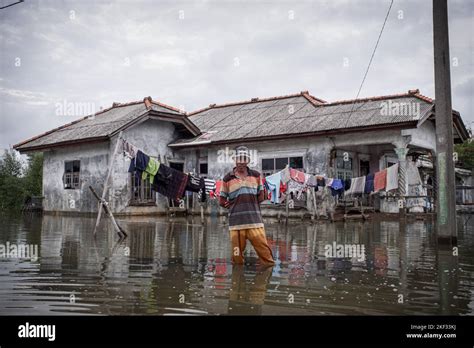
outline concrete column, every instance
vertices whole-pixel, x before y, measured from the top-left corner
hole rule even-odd
[[[437,169],[437,199],[436,203],[437,215],[437,224],[438,242],[445,243],[453,245],[457,243],[455,188],[455,171],[453,157],[453,122],[451,90],[448,19],[448,15],[447,0],[433,0],[433,32],[434,54],[435,86],[435,106]]]
[[[398,182],[399,186],[398,191],[399,189],[399,195],[403,197],[407,195],[408,189],[408,183],[406,175],[407,168],[406,170],[407,163],[406,160],[406,156],[408,152],[408,148],[406,147],[399,147],[394,149],[398,157],[399,163]]]

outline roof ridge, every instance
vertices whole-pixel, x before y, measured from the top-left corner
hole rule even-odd
[[[191,116],[204,111],[211,109],[238,105],[242,105],[261,102],[283,99],[298,97],[302,96],[309,101],[314,105],[320,105],[316,102],[325,103],[325,101],[310,95],[308,91],[300,91],[302,92],[285,95],[263,98],[252,98],[249,100],[240,101],[221,104],[211,104],[207,107],[193,111],[187,114],[187,116]]]
[[[335,105],[355,103],[362,102],[382,100],[394,98],[411,97],[411,96],[416,97],[420,99],[429,103],[434,103],[433,99],[423,95],[420,92],[418,88],[413,90],[409,90],[408,92],[404,93],[395,94],[389,95],[375,96],[363,98],[354,99],[338,100],[340,101],[327,102],[323,104],[317,106],[331,106]]]
[[[151,103],[171,110],[174,111],[178,112],[182,114],[186,114],[186,112],[185,111],[175,107],[169,105],[161,102],[157,101],[151,99]]]

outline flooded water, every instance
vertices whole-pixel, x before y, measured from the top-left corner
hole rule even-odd
[[[260,268],[253,247],[247,246],[246,265],[233,267],[230,262],[231,250],[228,229],[219,218],[211,219],[204,226],[197,220],[178,218],[168,221],[162,218],[148,218],[120,219],[119,223],[130,236],[120,243],[109,222],[104,219],[94,240],[92,231],[96,219],[80,217],[44,216],[0,216],[0,246],[26,244],[38,247],[38,259],[0,257],[0,315],[55,315],[59,314],[106,315],[241,315],[346,315],[386,314],[391,315],[472,315],[474,307],[474,215],[458,216],[458,256],[453,256],[453,252],[437,250],[433,223],[418,220],[401,224],[397,221],[379,221],[315,224],[290,221],[289,225],[266,222],[267,237],[277,262],[272,268]]]

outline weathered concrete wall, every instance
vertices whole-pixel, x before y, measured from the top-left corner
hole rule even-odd
[[[346,147],[350,155],[354,155],[356,151],[370,155],[373,154],[373,145],[380,145],[375,148],[377,155],[394,148],[391,143],[400,139],[401,135],[400,130],[386,130],[369,133],[365,132],[339,135],[330,137],[312,137],[253,143],[247,143],[243,142],[242,145],[246,145],[251,150],[256,150],[258,158],[254,169],[261,171],[261,159],[266,158],[290,156],[303,156],[303,164],[306,172],[314,174],[327,175],[333,175],[329,167],[330,153],[333,148],[344,150]],[[226,150],[226,145],[212,146],[208,148],[209,177],[216,179],[222,178],[233,166],[233,162],[222,162],[222,156],[218,155]],[[376,162],[372,160],[371,170],[378,170],[378,157]],[[229,150],[234,149],[236,145],[232,144],[227,146]],[[355,170],[358,171],[358,161],[354,161]],[[368,145],[371,145],[370,150]]]
[[[304,167],[308,173],[317,173],[322,175],[326,174],[329,155],[332,146],[329,140],[325,138],[314,138],[310,139],[301,139],[283,140],[253,143],[241,143],[247,146],[251,151],[256,151],[258,158],[254,165],[251,165],[251,168],[261,171],[262,158],[292,157],[297,156],[302,156]],[[234,164],[232,160],[226,161],[221,160],[225,157],[220,155],[226,150],[226,145],[220,146],[212,146],[208,148],[208,159],[209,177],[216,179],[220,179],[229,171],[233,168]],[[228,150],[233,150],[237,145],[227,145]]]
[[[254,169],[261,171],[262,158],[302,156],[305,172],[323,175],[331,177],[335,173],[329,166],[331,150],[335,148],[348,152],[354,157],[354,171],[356,176],[359,171],[359,158],[370,158],[370,173],[380,170],[380,157],[385,153],[393,151],[394,144],[401,141],[403,135],[412,135],[412,143],[429,148],[434,142],[434,128],[431,123],[425,123],[417,129],[409,130],[389,130],[344,134],[328,137],[309,137],[284,140],[247,143],[241,143],[257,153]],[[80,212],[96,212],[97,204],[87,186],[92,185],[101,194],[108,167],[108,161],[115,147],[117,139],[107,142],[63,148],[45,153],[43,192],[45,196],[44,206],[46,211]],[[183,163],[185,172],[199,172],[199,161],[208,161],[208,178],[221,179],[234,165],[230,157],[223,156],[226,150],[233,150],[237,144],[216,146],[198,149],[173,150],[167,145],[180,137],[172,123],[156,120],[148,120],[124,132],[124,138],[151,156],[160,157],[164,163],[175,162]],[[150,214],[165,213],[167,205],[166,198],[157,194],[156,206],[130,206],[131,182],[128,168],[131,160],[120,153],[115,159],[114,168],[110,182],[108,199],[113,212],[121,214]],[[81,160],[81,188],[76,190],[64,190],[62,176],[64,172],[64,164],[65,160]]]
[[[415,145],[427,149],[434,151],[436,150],[436,132],[435,127],[431,121],[427,121],[417,128],[402,130],[402,134],[403,136],[407,135],[411,135],[410,145]]]
[[[123,134],[123,138],[139,148],[151,157],[160,157],[162,161],[166,164],[170,162],[185,162],[187,154],[188,161],[192,162],[192,151],[187,150],[183,153],[175,152],[167,145],[179,137],[174,125],[168,122],[157,120],[148,120],[127,130]],[[156,206],[130,206],[131,194],[131,182],[128,170],[130,163],[130,159],[121,155],[117,156],[112,177],[109,196],[111,207],[115,213],[130,214],[149,214],[166,212],[167,202],[164,196],[157,194],[156,202]],[[116,139],[112,139],[109,150],[112,153],[116,143]]]
[[[244,142],[240,145],[246,145],[251,151],[256,151],[257,159],[251,167],[262,172],[262,158],[269,158],[302,156],[304,169],[307,173],[318,174],[331,177],[335,174],[333,168],[329,167],[331,150],[335,148],[343,151],[347,151],[353,159],[353,169],[355,174],[359,173],[359,159],[370,159],[370,172],[379,171],[379,159],[385,153],[392,151],[394,147],[392,143],[401,140],[401,130],[384,130],[370,133],[365,132],[339,135],[328,137],[312,137],[273,141],[248,143]],[[226,151],[234,149],[237,145],[230,145],[212,146],[207,149],[209,168],[209,177],[217,180],[222,179],[224,175],[232,169],[234,165],[232,161],[225,161],[226,157],[221,155]],[[277,216],[278,212],[273,208],[262,205],[262,213],[268,216]],[[307,201],[306,206],[310,212],[314,209],[311,201]],[[294,211],[292,215],[302,215],[304,211]],[[211,213],[212,207],[208,207],[207,213]]]
[[[107,141],[102,143],[87,144],[67,147],[44,152],[43,179],[43,189],[44,199],[43,206],[45,211],[78,212],[89,212],[97,210],[97,201],[92,195],[89,188],[90,185],[96,188],[101,188],[105,180],[109,158],[109,145]],[[65,161],[71,161],[73,160],[80,160],[80,188],[76,189],[65,189],[63,183],[63,176],[65,168]]]
[[[45,152],[43,174],[44,210],[55,212],[88,213],[97,211],[97,201],[90,192],[89,185],[93,187],[100,196],[102,194],[104,182],[106,178],[109,162],[116,145],[117,137],[108,142],[98,143],[60,148]],[[185,163],[185,170],[196,165],[195,150],[187,150],[177,154],[167,145],[179,137],[172,123],[158,120],[148,120],[124,131],[123,137],[149,155],[156,157],[160,156],[165,163],[172,161]],[[156,206],[130,206],[131,192],[131,183],[128,171],[130,160],[122,154],[120,150],[114,161],[107,199],[113,212],[127,214],[149,214],[162,213],[166,211],[166,198],[157,193]],[[77,189],[63,189],[64,162],[73,160],[80,160],[80,181],[81,187]]]

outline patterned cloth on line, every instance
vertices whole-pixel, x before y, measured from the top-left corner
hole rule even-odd
[[[305,183],[305,177],[304,173],[295,169],[291,168],[290,169],[290,175],[291,179],[300,183],[303,184]]]
[[[210,193],[216,189],[216,181],[212,179],[206,178],[201,178],[201,180],[203,180],[204,189],[203,191],[199,191],[198,196],[198,197],[201,202],[205,202],[208,196],[210,196]]]
[[[155,177],[152,185],[154,190],[163,195],[172,199],[177,200],[183,197],[184,193],[188,180],[188,176],[184,173],[167,166],[163,164],[161,164]]]

